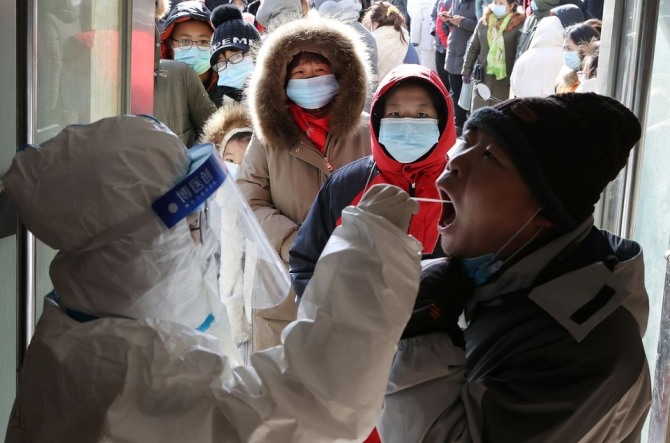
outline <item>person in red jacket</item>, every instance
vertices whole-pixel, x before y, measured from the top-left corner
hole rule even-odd
[[[409,193],[411,197],[438,199],[439,195],[434,183],[445,166],[449,149],[456,143],[456,132],[452,101],[447,90],[436,73],[428,68],[418,65],[400,65],[392,70],[381,82],[372,101],[370,121],[372,154],[339,169],[323,185],[289,252],[289,270],[298,299],[302,294],[313,273],[317,261],[329,237],[339,222],[341,211],[350,204],[357,204],[364,192],[373,184],[386,183],[396,185]],[[436,202],[422,201],[419,212],[412,217],[408,232],[422,243],[424,257],[442,256],[438,241],[437,224],[442,206]]]

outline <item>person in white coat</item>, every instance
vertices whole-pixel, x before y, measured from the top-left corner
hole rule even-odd
[[[554,16],[549,16],[542,19],[539,23],[528,50],[517,59],[510,78],[510,89],[512,97],[529,97],[534,96],[545,97],[555,93],[556,79],[564,64],[563,57],[563,49],[564,29],[559,18]]]
[[[418,205],[404,192],[392,186],[372,188],[357,207],[346,208],[342,222],[327,245],[300,306],[297,320],[284,331],[281,345],[253,355],[249,366],[237,365],[222,302],[218,296],[212,254],[216,239],[207,222],[213,211],[211,195],[227,177],[213,145],[199,145],[188,150],[163,124],[148,116],[114,116],[91,124],[69,126],[42,146],[30,146],[17,154],[4,179],[7,191],[16,203],[21,220],[38,238],[59,251],[49,269],[55,290],[49,295],[19,374],[18,393],[8,428],[7,442],[87,442],[98,441],[151,442],[361,442],[371,431],[380,414],[392,357],[417,295],[421,244],[404,233]]]
[[[435,53],[434,41],[435,37],[431,33],[433,22],[431,15],[435,2],[434,0],[408,0],[407,8],[410,19],[410,41],[417,49],[420,64],[433,70],[436,70]]]

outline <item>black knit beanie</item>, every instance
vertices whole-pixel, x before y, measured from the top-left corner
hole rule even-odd
[[[237,7],[229,4],[216,7],[212,13],[211,20],[215,28],[210,49],[210,63],[212,66],[217,63],[218,55],[226,49],[238,49],[247,52],[255,42],[260,42],[260,34],[253,25],[244,21],[242,14]]]
[[[513,99],[475,111],[465,125],[465,130],[478,128],[494,136],[501,144],[510,157],[542,208],[543,213],[553,224],[557,231],[563,233],[574,229],[594,212],[594,207],[606,185],[615,178],[619,172],[627,163],[629,152],[641,137],[641,128],[637,117],[616,99],[592,93],[557,94],[544,98],[523,98]]]

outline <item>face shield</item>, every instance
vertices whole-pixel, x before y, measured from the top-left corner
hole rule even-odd
[[[225,314],[230,325],[233,340],[238,346],[249,340],[251,332],[252,310],[270,308],[283,302],[290,290],[290,278],[279,258],[269,243],[261,227],[241,192],[216,153],[212,144],[193,146],[189,151],[190,165],[188,175],[151,206],[168,228],[174,226],[185,217],[194,242],[199,245],[204,280],[210,284],[214,281],[213,275],[218,275],[218,288],[208,288],[207,292],[216,295],[212,305],[223,309],[213,309],[213,319],[219,319]],[[210,328],[222,322],[212,321]],[[205,328],[201,328],[205,332],[210,332]]]

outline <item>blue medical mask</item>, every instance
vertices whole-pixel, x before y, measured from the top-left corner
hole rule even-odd
[[[497,18],[501,18],[507,15],[507,6],[503,5],[492,4],[491,9],[493,13]]]
[[[505,260],[497,259],[498,254],[506,248],[530,223],[541,210],[540,207],[524,224],[520,229],[516,231],[504,245],[495,253],[489,253],[481,256],[469,258],[464,258],[460,259],[461,266],[464,274],[471,279],[476,286],[480,286],[486,283],[501,269],[505,262],[509,260],[534,240],[541,231],[541,229],[534,235],[523,245],[512,254]]]
[[[577,71],[581,69],[581,61],[577,51],[564,51],[563,56],[564,64],[572,70]]]
[[[389,154],[396,160],[401,163],[411,163],[422,157],[433,148],[433,147],[439,140],[440,134],[438,126],[438,120],[430,118],[382,118],[380,122],[379,137],[379,141],[386,149]]]
[[[538,10],[538,7],[535,1],[533,1],[535,0],[531,1],[531,9],[534,13],[535,12]]]
[[[471,279],[476,286],[480,286],[488,282],[493,275],[501,268],[504,262],[500,260],[496,260],[496,254],[490,253],[478,257],[470,258],[465,258],[460,260],[461,266],[464,274]]]
[[[192,47],[187,49],[179,48],[174,48],[174,60],[183,62],[188,65],[199,75],[205,73],[210,67],[210,58],[209,51],[205,51],[198,49],[194,43]]]
[[[330,102],[339,90],[339,85],[333,73],[321,76],[304,79],[292,79],[288,81],[286,92],[288,98],[302,108],[310,110],[321,108]]]
[[[226,69],[219,71],[219,77],[216,83],[220,86],[226,86],[238,89],[243,89],[247,79],[254,69],[255,66],[252,58],[245,56],[242,61],[235,64],[228,63]]]

